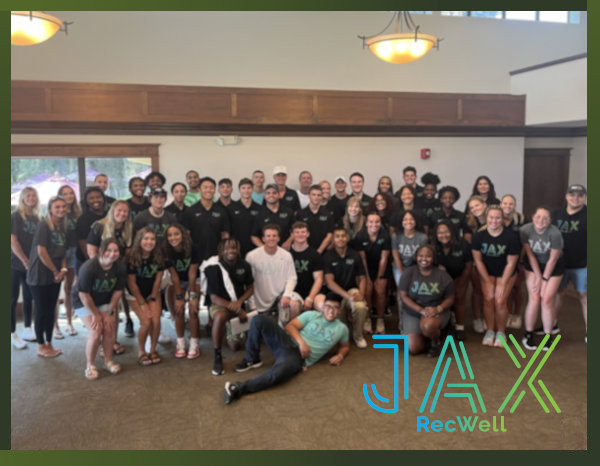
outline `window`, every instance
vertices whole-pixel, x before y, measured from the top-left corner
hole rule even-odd
[[[93,185],[94,179],[100,173],[108,175],[109,181],[107,195],[117,198],[129,198],[128,183],[130,178],[134,176],[145,177],[151,170],[158,170],[158,145],[68,145],[14,144],[11,148],[11,211],[16,208],[20,191],[27,186],[33,186],[38,192],[41,206],[43,211],[51,197],[56,195],[60,187],[67,184],[73,188],[78,200],[87,186]]]
[[[539,11],[539,21],[544,22],[549,22],[568,23],[568,11]]]
[[[420,14],[431,15],[434,13],[431,11],[409,11],[410,14]]]
[[[468,16],[468,11],[441,11],[441,15],[448,16]]]
[[[470,16],[473,17],[491,18],[502,19],[503,17],[503,11],[470,11]]]
[[[467,16],[472,17],[503,19],[548,22],[580,24],[581,11],[440,11],[441,15],[446,16],[459,16],[463,17]]]
[[[506,11],[505,13],[505,17],[506,19],[517,20],[524,20],[535,21],[536,19],[536,11]]]

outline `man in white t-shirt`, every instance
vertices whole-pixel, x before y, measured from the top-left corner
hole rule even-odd
[[[300,204],[300,208],[303,209],[307,207],[310,201],[309,194],[309,189],[312,184],[313,180],[312,175],[309,171],[303,170],[299,176],[299,182],[300,188],[296,191],[297,193]]]
[[[291,254],[287,251],[278,246],[280,226],[273,224],[267,224],[262,229],[262,239],[263,245],[249,252],[246,257],[246,261],[251,265],[254,279],[254,294],[249,300],[251,310],[257,310],[261,313],[277,308],[279,324],[283,327],[289,321],[291,297],[297,282],[297,277],[294,262]]]

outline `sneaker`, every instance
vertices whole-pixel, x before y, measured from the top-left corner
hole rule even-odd
[[[542,348],[542,351],[548,351],[554,339],[554,337],[551,333],[549,336],[549,337],[546,342]]]
[[[212,375],[219,376],[224,374],[225,372],[223,367],[223,363],[221,354],[215,354],[214,359],[213,367],[212,371]]]
[[[538,346],[535,342],[534,337],[532,332],[526,332],[525,335],[522,340],[522,343],[525,348],[529,350],[536,350]]]
[[[124,333],[128,337],[133,337],[134,335],[133,325],[133,321],[130,319],[126,321]]]
[[[371,318],[367,318],[364,323],[363,328],[363,332],[369,334],[373,333],[372,324]]]
[[[551,335],[555,335],[560,333],[561,331],[558,325],[558,323],[556,323],[552,329],[550,333]],[[545,332],[543,326],[539,326],[541,327],[536,328],[533,333],[536,335],[545,335]]]
[[[520,329],[522,325],[522,319],[521,315],[514,314],[510,314],[508,318],[507,324],[507,328],[518,329]]]
[[[483,320],[484,319],[474,319],[473,322],[473,329],[476,333],[483,334],[485,331],[485,324]]]
[[[392,314],[392,309],[390,307],[386,307],[385,312],[384,310],[384,314],[387,318],[387,316],[391,316]]]
[[[159,335],[158,339],[158,343],[161,344],[167,344],[171,343],[172,340],[161,332]]]
[[[362,349],[368,348],[367,347],[367,341],[361,336],[359,337],[355,337],[354,340],[357,347],[357,348]]]
[[[492,346],[494,345],[495,333],[493,330],[487,330],[484,335],[483,339],[482,340],[482,345],[487,346]]]
[[[250,361],[245,358],[233,367],[236,372],[243,372],[256,368],[261,367],[264,363],[260,360],[254,361]]]
[[[466,339],[466,337],[464,329],[458,330],[457,328],[455,331],[455,336],[458,341],[465,341]]]
[[[236,399],[241,397],[240,389],[236,384],[229,381],[225,383],[224,392],[224,400],[225,404],[229,404]]]
[[[428,356],[433,358],[437,358],[440,354],[441,350],[439,342],[431,342],[431,343],[428,350]]]
[[[177,338],[175,356],[177,358],[184,358],[187,356],[186,347],[186,343],[185,338]]]
[[[36,337],[35,333],[32,328],[33,327],[25,327],[21,334],[21,339],[26,341],[30,341],[31,342],[36,341]]]
[[[27,348],[27,343],[22,340],[16,333],[11,333],[11,342],[14,348],[19,349],[23,349]]]
[[[57,339],[57,340],[61,340],[65,338],[64,335],[60,329],[58,327],[54,329],[53,337]]]
[[[198,338],[191,338],[190,340],[189,351],[188,349],[187,359],[196,359],[200,355]]]
[[[376,333],[379,334],[385,334],[385,323],[383,318],[378,318],[376,322]]]
[[[507,338],[505,333],[503,332],[497,332],[495,338],[493,345],[495,347],[503,348],[504,346],[502,342],[502,341],[507,342]],[[501,341],[500,337],[502,337],[502,339]]]

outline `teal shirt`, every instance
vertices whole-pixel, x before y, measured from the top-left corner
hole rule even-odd
[[[261,193],[252,192],[251,197],[254,201],[260,205],[264,204],[263,203],[264,197],[264,191]]]
[[[188,207],[193,205],[197,203],[201,198],[201,194],[200,192],[194,193],[188,191],[184,199],[184,205],[188,206]]]
[[[323,357],[335,344],[348,342],[349,334],[347,326],[338,319],[330,322],[326,320],[321,312],[317,311],[307,311],[297,316],[298,320],[302,323],[303,327],[300,331],[300,335],[310,348],[311,350],[310,356],[305,360],[306,366],[311,366]]]

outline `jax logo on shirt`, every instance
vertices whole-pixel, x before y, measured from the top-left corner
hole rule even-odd
[[[308,266],[309,268],[310,261],[308,260],[296,260],[298,259],[294,260],[295,268],[297,273],[308,272],[309,270]]]
[[[567,233],[578,232],[579,230],[579,226],[580,222],[578,219],[577,221],[573,220],[566,220],[558,219],[557,222],[558,228],[561,232],[562,233]]]
[[[117,279],[118,278],[114,277],[109,279],[95,279],[92,289],[93,291],[101,293],[105,293],[112,292],[117,283]]]
[[[55,245],[60,247],[65,246],[66,240],[66,235],[61,231],[56,231],[56,230],[52,232],[51,238],[51,242]]]
[[[158,266],[155,264],[148,264],[137,268],[137,275],[142,278],[153,278],[156,274],[158,270]]]
[[[410,291],[419,295],[430,296],[435,293],[439,293],[439,282],[432,282],[428,283],[415,280],[412,285]]]
[[[481,254],[490,257],[499,257],[506,254],[506,245],[494,244],[490,244],[483,242],[481,248]]]
[[[175,270],[179,272],[188,270],[190,266],[191,262],[191,258],[186,258],[184,259],[177,259],[175,263]]]
[[[551,250],[551,245],[550,241],[543,241],[539,239],[535,240],[533,239],[529,239],[528,241],[532,252],[537,253],[545,253]]]
[[[32,222],[28,220],[25,220],[24,222],[23,229],[25,233],[30,234],[34,234],[36,230],[37,226],[37,223]]]

